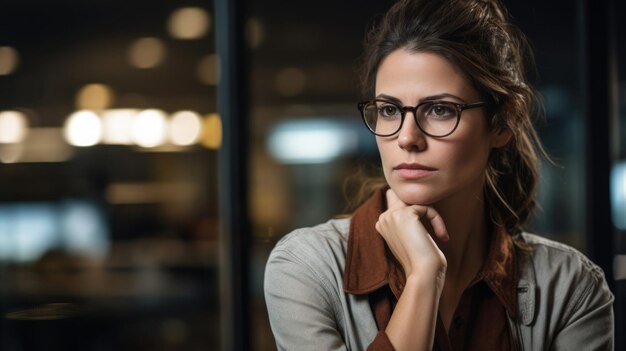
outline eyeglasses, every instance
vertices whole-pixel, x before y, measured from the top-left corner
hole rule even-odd
[[[410,106],[401,106],[393,102],[381,99],[374,99],[374,100],[358,103],[358,109],[360,110],[363,120],[370,131],[376,135],[385,137],[394,135],[401,129],[407,112],[413,112],[414,118],[417,125],[422,132],[429,136],[439,138],[448,136],[454,132],[459,124],[461,114],[463,110],[485,106],[485,102],[478,102],[462,104],[446,101],[424,101],[414,107]]]

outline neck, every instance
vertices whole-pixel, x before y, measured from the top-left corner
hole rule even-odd
[[[468,191],[461,193],[437,203],[435,207],[444,220],[450,236],[450,240],[444,243],[439,243],[440,248],[446,257],[448,265],[446,276],[446,285],[455,286],[463,290],[471,281],[482,267],[486,253],[488,236],[486,232],[484,195],[481,186],[469,187]]]

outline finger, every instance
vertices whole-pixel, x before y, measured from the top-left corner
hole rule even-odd
[[[420,219],[424,219],[428,221],[432,227],[434,231],[437,238],[442,241],[449,241],[449,235],[443,219],[435,209],[431,207],[425,206],[414,205],[413,208],[415,209],[416,213]]]
[[[400,208],[408,206],[397,196],[397,195],[392,189],[388,189],[386,192],[387,205],[388,209],[395,208]]]

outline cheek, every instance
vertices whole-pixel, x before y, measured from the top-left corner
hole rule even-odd
[[[482,171],[486,166],[489,155],[490,149],[485,135],[477,135],[470,137],[466,136],[455,140],[450,140],[451,143],[446,145],[442,145],[443,150],[440,154],[444,160],[458,170],[466,170],[470,172]]]

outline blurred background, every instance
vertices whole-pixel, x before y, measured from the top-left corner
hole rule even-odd
[[[365,31],[394,1],[235,1],[234,14],[242,41],[228,44],[242,47],[237,61],[220,62],[215,41],[223,27],[214,1],[154,1],[3,0],[0,7],[0,350],[140,350],[275,349],[262,296],[263,266],[271,249],[283,235],[298,227],[314,225],[348,210],[357,175],[377,175],[380,167],[374,140],[361,122],[355,103],[364,99],[357,90],[356,70]],[[615,105],[608,106],[588,96],[594,78],[588,67],[594,56],[588,44],[608,38],[592,30],[585,1],[504,0],[517,24],[528,34],[535,48],[539,77],[535,82],[544,99],[545,115],[536,125],[555,166],[544,161],[540,189],[541,210],[536,213],[530,230],[566,243],[598,258],[598,246],[610,264],[603,265],[616,296],[617,330],[623,330],[626,258],[626,25],[618,20],[626,13],[626,4],[614,1],[612,28],[615,70],[607,79],[612,90],[597,93]],[[608,159],[611,165],[603,171],[607,180],[607,231],[591,234],[588,222],[593,221],[589,195],[596,188],[589,178],[593,158]],[[221,77],[225,67],[239,69],[244,92],[229,99],[244,107],[243,126],[224,123],[218,111],[218,90],[230,75]],[[608,112],[616,110],[610,129],[612,149],[586,158],[591,146],[599,142],[588,137],[589,121],[610,121]],[[243,202],[225,201],[219,195],[230,176],[244,180]],[[223,126],[242,131],[244,150],[223,158],[228,142]],[[244,213],[245,233],[231,233],[224,205]],[[246,174],[230,174],[225,168],[231,158],[246,164]],[[239,251],[244,267],[229,269],[228,255]],[[233,281],[240,281],[244,290],[228,296]],[[229,236],[239,236],[244,240],[233,243]],[[233,312],[230,304],[246,306]]]

